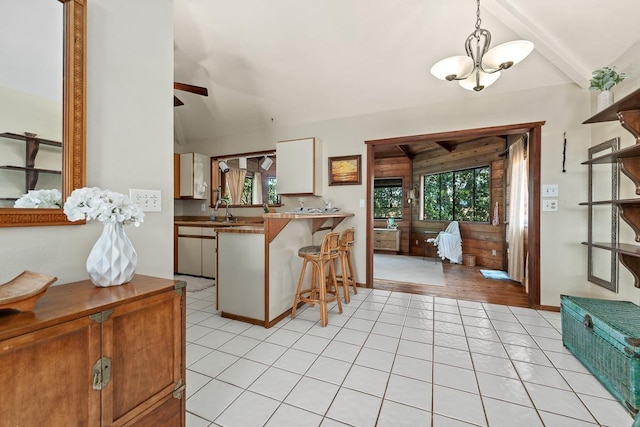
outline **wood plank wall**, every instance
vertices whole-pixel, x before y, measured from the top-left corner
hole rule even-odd
[[[410,254],[410,241],[412,221],[412,210],[406,199],[407,192],[411,187],[411,161],[407,158],[388,158],[384,159],[376,159],[374,162],[374,178],[402,178],[404,194],[403,219],[396,221],[401,234],[400,249],[399,253]],[[386,228],[386,221],[382,220],[374,220],[374,228]]]
[[[487,165],[491,165],[491,215],[493,215],[494,205],[498,202],[500,224],[496,227],[486,223],[460,222],[460,228],[463,245],[463,254],[476,256],[476,265],[494,269],[504,269],[506,265],[506,253],[504,215],[504,195],[505,191],[504,176],[505,160],[500,155],[505,149],[505,142],[503,138],[490,137],[459,144],[450,152],[440,146],[436,146],[417,155],[413,161],[413,180],[419,189],[422,175]],[[434,233],[426,237],[435,237],[435,233],[443,230],[448,226],[448,221],[420,221],[420,206],[417,202],[413,207],[410,240],[410,254],[421,255],[435,256],[435,248],[430,244],[424,244],[426,230]]]

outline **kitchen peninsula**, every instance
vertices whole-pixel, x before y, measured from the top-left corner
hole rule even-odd
[[[268,213],[263,215],[264,221],[263,225],[222,227],[218,229],[218,279],[217,300],[222,316],[255,324],[270,327],[289,314],[292,307],[293,296],[300,273],[302,263],[297,254],[299,247],[315,244],[319,244],[323,236],[316,232],[326,230],[333,230],[346,218],[354,216],[354,213]]]

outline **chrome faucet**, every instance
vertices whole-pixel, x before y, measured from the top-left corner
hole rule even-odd
[[[230,213],[228,203],[225,199],[218,199],[215,205],[214,210],[215,211],[217,211],[221,202],[224,202],[226,210],[226,213],[225,218],[226,218],[225,222],[231,222],[232,215]]]

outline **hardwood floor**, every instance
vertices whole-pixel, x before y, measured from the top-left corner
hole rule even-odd
[[[398,291],[416,294],[429,295],[441,297],[522,307],[530,307],[527,295],[523,286],[516,282],[507,280],[495,280],[485,279],[480,272],[481,267],[476,266],[472,267],[468,266],[451,264],[444,262],[443,267],[445,286],[434,286],[378,279],[374,279],[373,288],[392,291]]]

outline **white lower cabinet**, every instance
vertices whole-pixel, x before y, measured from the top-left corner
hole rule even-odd
[[[206,227],[178,226],[178,254],[177,273],[212,278],[216,278],[217,273],[216,262],[217,240],[216,231],[212,228]]]

